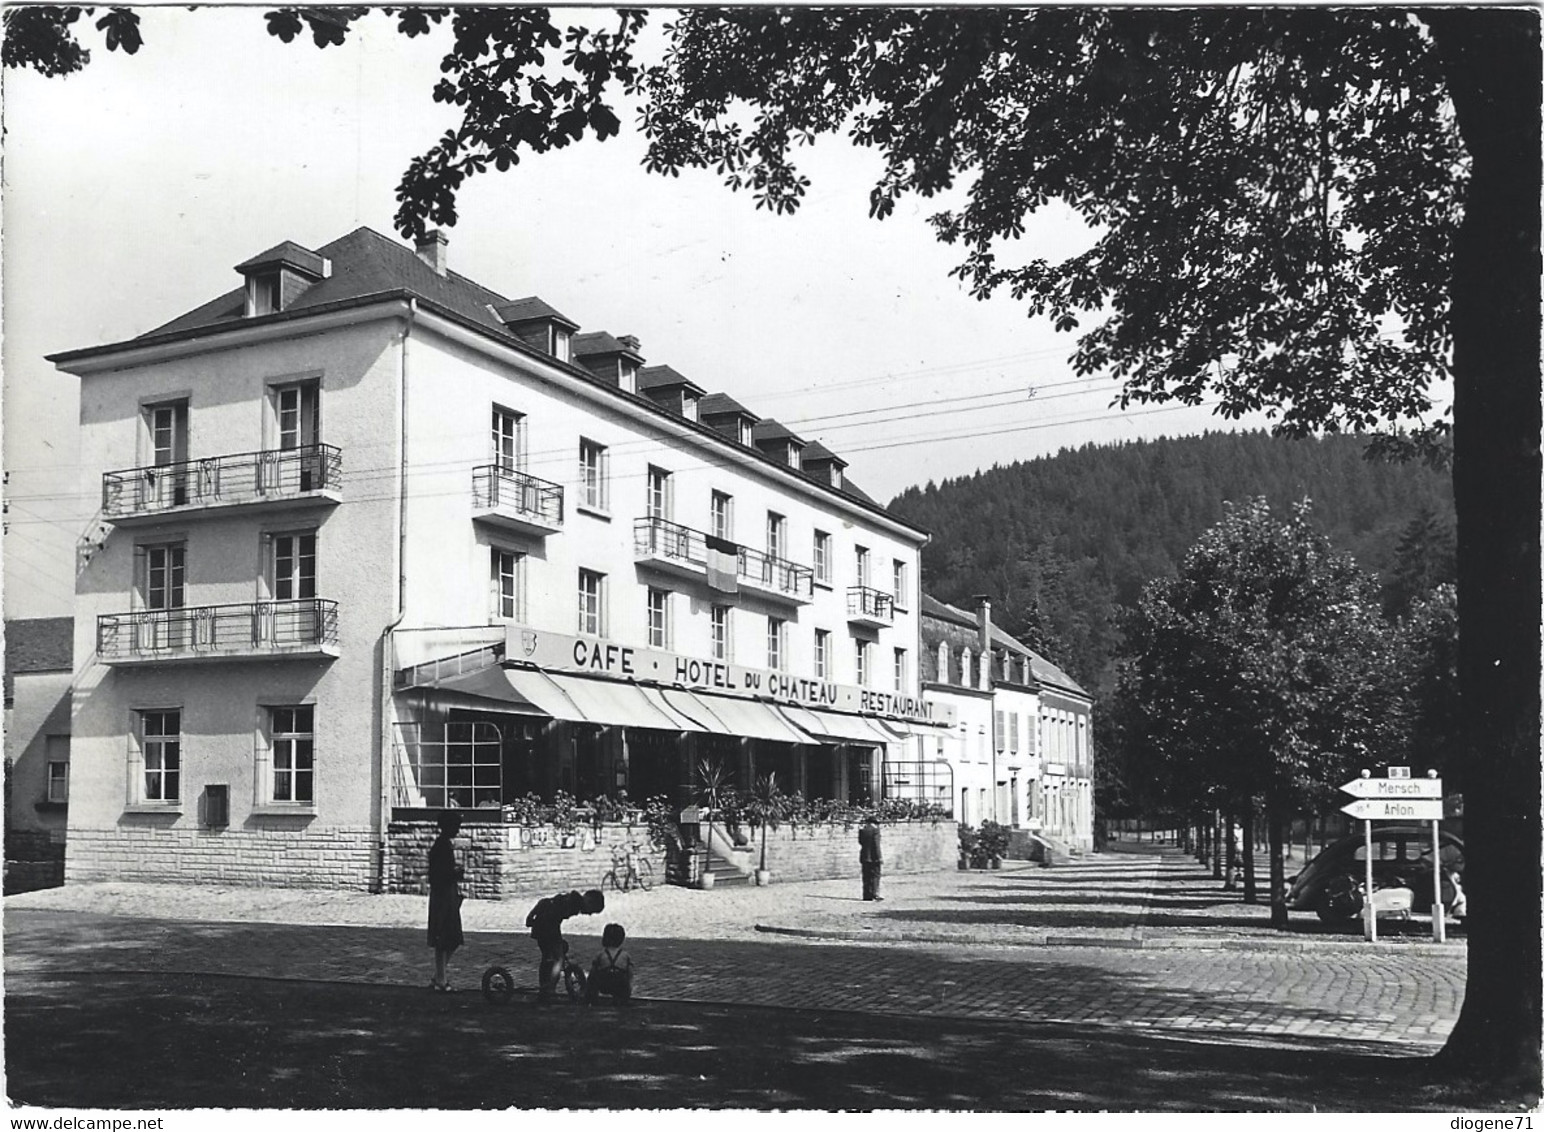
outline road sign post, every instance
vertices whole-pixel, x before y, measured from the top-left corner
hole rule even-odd
[[[1364,937],[1371,942],[1377,942],[1376,909],[1374,899],[1373,874],[1373,855],[1372,822],[1364,819],[1365,847],[1364,918]]]
[[[1426,779],[1411,778],[1409,767],[1389,767],[1387,779],[1374,779],[1368,770],[1362,770],[1360,778],[1342,785],[1341,790],[1357,799],[1341,808],[1342,812],[1364,823],[1365,854],[1364,903],[1364,937],[1375,943],[1377,938],[1376,913],[1373,897],[1373,851],[1372,824],[1373,820],[1430,821],[1432,828],[1433,889],[1432,922],[1433,939],[1437,942],[1445,941],[1445,923],[1442,896],[1442,870],[1439,822],[1443,816],[1442,782],[1433,770]]]

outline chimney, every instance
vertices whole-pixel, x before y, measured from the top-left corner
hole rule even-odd
[[[988,595],[976,595],[973,599],[976,606],[976,611],[979,649],[983,657],[989,657],[992,645],[991,640],[991,603]]]
[[[415,249],[417,256],[434,270],[437,275],[444,277],[447,272],[447,252],[448,238],[440,229],[430,229],[416,242]]]
[[[641,345],[640,341],[636,336],[630,335],[618,336],[617,340],[621,345],[635,353],[641,353]]]

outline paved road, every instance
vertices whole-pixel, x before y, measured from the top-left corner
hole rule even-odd
[[[1143,856],[1100,855],[1058,870],[1020,869],[893,879],[884,904],[863,904],[839,881],[708,893],[667,890],[612,899],[606,917],[628,923],[643,996],[661,1000],[936,1017],[1086,1024],[1291,1046],[1306,1041],[1399,1054],[1431,1053],[1449,1032],[1463,999],[1464,949],[1462,939],[1438,948],[1407,934],[1373,948],[1309,920],[1284,937],[1265,927],[1266,909],[1242,906],[1191,861],[1173,853]],[[20,984],[69,972],[234,975],[412,987],[428,981],[422,899],[167,889],[163,886],[90,887],[6,899],[5,975]],[[468,946],[454,958],[453,979],[469,992],[487,964],[508,964],[525,984],[534,984],[534,946],[518,926],[524,906],[468,904]],[[597,925],[570,933],[582,954],[594,948]]]

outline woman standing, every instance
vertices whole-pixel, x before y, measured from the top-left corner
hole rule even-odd
[[[438,818],[439,835],[430,850],[428,860],[429,901],[428,918],[428,942],[435,952],[435,973],[430,985],[436,991],[449,991],[447,963],[451,955],[463,942],[460,908],[462,897],[458,885],[463,871],[456,863],[453,840],[462,825],[460,815],[454,811],[443,811]]]

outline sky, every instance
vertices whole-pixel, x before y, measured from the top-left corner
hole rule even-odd
[[[451,268],[511,298],[538,295],[589,330],[638,336],[647,365],[665,364],[845,456],[852,481],[883,501],[905,488],[1071,447],[1234,427],[1203,408],[1114,410],[1111,379],[1076,379],[1067,361],[1075,343],[1004,295],[980,302],[948,274],[960,253],[935,242],[926,219],[940,204],[911,198],[883,223],[867,218],[868,193],[881,161],[835,137],[821,140],[800,163],[813,188],[797,215],[776,217],[705,170],[670,179],[643,171],[643,142],[626,114],[622,137],[528,158],[513,170],[474,178],[460,190],[458,223],[448,231]],[[145,44],[135,57],[107,51],[82,20],[94,58],[82,72],[58,79],[10,69],[3,74],[3,435],[9,529],[4,541],[4,616],[62,616],[72,610],[74,545],[95,511],[101,486],[76,467],[77,381],[43,361],[46,354],[133,338],[236,285],[235,264],[286,239],[315,248],[363,225],[393,236],[394,189],[406,165],[455,120],[430,97],[448,32],[406,41],[378,14],[356,26],[345,46],[318,50],[307,39],[286,45],[265,33],[261,8],[141,9]],[[1068,211],[1052,207],[1029,224],[1022,254],[1054,258],[1082,249],[1090,235]]]

